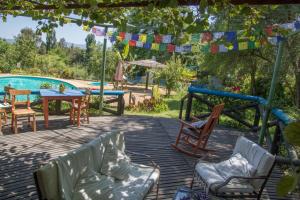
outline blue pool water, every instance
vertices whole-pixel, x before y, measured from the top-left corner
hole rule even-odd
[[[93,82],[89,83],[90,85],[95,86],[100,86],[100,82]],[[107,86],[109,84],[106,82],[104,82],[104,86]]]
[[[24,76],[6,76],[4,77],[0,77],[0,92],[2,92],[4,91],[4,87],[9,85],[14,88],[17,89],[23,89],[35,91],[39,90],[42,84],[47,83],[51,84],[52,88],[57,89],[62,82],[64,84],[66,88],[71,89],[76,89],[76,87],[75,86],[65,82],[59,80],[47,78],[38,77]],[[31,95],[29,99],[33,100],[37,98],[37,95]]]

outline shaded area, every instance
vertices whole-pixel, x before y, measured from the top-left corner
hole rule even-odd
[[[34,133],[24,127],[17,135],[12,134],[0,136],[0,199],[37,199],[37,195],[32,173],[38,166],[38,165],[78,147],[83,144],[88,142],[99,135],[112,130],[119,130],[125,132],[126,150],[143,153],[152,156],[153,160],[160,165],[161,169],[160,194],[160,199],[171,199],[175,193],[177,188],[184,185],[188,185],[192,177],[194,159],[187,156],[172,149],[170,145],[175,139],[178,129],[178,125],[177,120],[164,118],[158,118],[135,116],[113,117],[109,116],[105,117],[92,117],[90,124],[85,124],[78,128],[74,126],[70,126],[67,118],[63,117],[60,118],[52,116],[48,130],[43,130],[43,121],[38,119],[38,131]],[[225,159],[229,157],[232,151],[235,141],[239,135],[244,135],[249,138],[257,140],[255,134],[246,134],[230,129],[219,127],[211,136],[209,143],[209,148],[213,148],[217,151],[209,156],[208,160],[213,161],[217,161]],[[280,176],[278,169],[276,169],[266,187],[263,197],[265,199],[278,199],[275,195],[275,186]],[[142,157],[136,155],[132,157],[133,161],[138,163],[147,164],[148,160]],[[146,199],[154,199],[155,193],[151,192]]]

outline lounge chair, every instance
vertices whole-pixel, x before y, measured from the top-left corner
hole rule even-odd
[[[209,137],[218,121],[220,115],[224,107],[224,104],[215,105],[209,117],[205,121],[201,121],[198,119],[194,117],[193,118],[198,120],[198,121],[191,123],[186,122],[182,120],[180,120],[181,125],[180,128],[175,144],[171,144],[171,146],[180,151],[188,155],[192,156],[199,157],[203,156],[203,152],[207,152],[211,150],[206,148],[206,147]]]
[[[57,158],[52,160],[47,164],[42,166],[34,172],[34,176],[39,199],[72,200],[102,199],[121,200],[143,200],[148,193],[156,186],[156,195],[158,195],[158,186],[160,174],[159,166],[152,162],[152,166],[148,166],[131,162],[129,157],[125,153],[125,143],[123,133],[113,132],[111,133],[101,134],[99,137],[89,143],[84,145],[77,149]]]
[[[195,166],[193,179],[191,185],[191,189],[196,178],[206,186],[206,190],[211,194],[218,197],[235,198],[245,198],[247,197],[260,199],[263,190],[275,164],[275,156],[269,153],[269,152],[253,142],[241,136],[237,140],[232,156],[227,160],[217,163],[208,163],[200,160]]]

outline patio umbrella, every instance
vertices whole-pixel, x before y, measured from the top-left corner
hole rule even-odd
[[[127,64],[140,66],[148,68],[159,69],[161,69],[167,66],[154,60],[148,59],[145,60],[142,60],[127,62]],[[148,89],[149,77],[149,72],[147,72],[146,75],[146,90]]]

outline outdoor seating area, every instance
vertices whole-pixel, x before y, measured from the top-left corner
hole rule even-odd
[[[159,199],[172,199],[179,187],[185,186],[189,187],[193,177],[193,170],[196,159],[181,153],[171,148],[170,145],[176,137],[179,126],[178,121],[173,119],[135,116],[126,116],[122,117],[90,117],[90,124],[84,124],[79,128],[69,125],[67,117],[55,117],[54,123],[49,124],[49,129],[44,129],[42,119],[37,119],[37,133],[32,132],[8,135],[0,138],[1,152],[1,176],[0,199],[37,199],[38,195],[34,180],[33,173],[42,165],[59,156],[76,149],[100,136],[112,131],[121,131],[124,133],[126,150],[130,152],[136,152],[149,155],[154,162],[160,166]],[[247,134],[235,130],[222,127],[217,127],[211,136],[208,143],[209,148],[214,148],[216,151],[204,159],[209,162],[218,162],[230,157],[232,155],[235,143],[238,137],[242,135],[252,140],[257,141],[256,135],[251,133]],[[276,166],[271,175],[262,194],[262,199],[281,199],[276,194],[274,185],[278,182],[281,173]],[[137,154],[131,156],[132,162],[149,165],[149,158],[146,158],[142,155]],[[156,189],[147,195],[146,199],[156,199]],[[289,195],[286,199],[295,197]],[[14,142],[18,139],[18,143]],[[196,183],[193,187],[197,187]]]
[[[112,0],[108,1],[90,0],[86,1],[54,0],[48,1],[8,0],[0,3],[0,200],[183,200],[222,200],[229,199],[300,200],[300,33],[300,2],[276,0],[245,1],[175,0]]]

